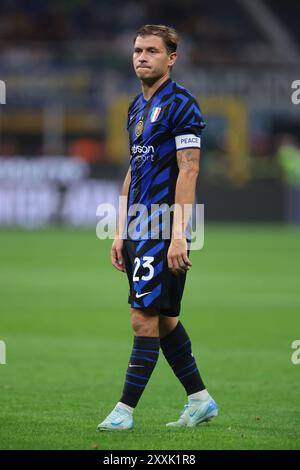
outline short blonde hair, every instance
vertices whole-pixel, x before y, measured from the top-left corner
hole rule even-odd
[[[141,27],[135,34],[133,42],[135,42],[136,38],[139,36],[145,37],[144,36],[154,35],[162,38],[163,41],[169,54],[176,52],[179,40],[178,34],[176,30],[172,27],[167,26],[163,25],[150,25],[148,24]]]

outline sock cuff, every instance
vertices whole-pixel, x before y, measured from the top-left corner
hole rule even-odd
[[[130,406],[120,401],[120,402],[117,403],[117,407],[118,407],[125,410],[129,413],[132,414],[134,410],[134,407],[130,407]]]
[[[187,340],[188,336],[181,322],[179,321],[174,329],[165,337],[160,340],[160,343],[163,348],[172,348],[177,346],[178,347],[182,341],[183,340]]]
[[[159,350],[160,342],[160,338],[158,337],[151,337],[139,336],[135,336],[133,346],[136,347],[147,349],[152,348]]]

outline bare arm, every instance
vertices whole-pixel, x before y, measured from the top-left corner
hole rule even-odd
[[[123,184],[121,194],[122,198],[122,202],[119,214],[119,218],[117,223],[116,232],[116,237],[121,238],[123,233],[124,228],[126,219],[127,207],[127,201],[129,188],[131,180],[131,168],[129,165],[129,168],[126,174]]]
[[[129,188],[131,180],[131,170],[130,165],[125,178],[123,184],[121,195],[123,197],[120,209],[119,218],[117,225],[115,237],[111,250],[111,261],[113,266],[120,271],[125,272],[125,268],[122,251],[123,247],[123,241],[122,236],[126,220],[127,206],[127,201]]]
[[[192,207],[195,197],[196,184],[199,172],[200,164],[200,149],[194,148],[192,149],[185,149],[177,151],[177,160],[179,171],[176,185],[175,200],[175,207],[172,234],[172,238],[168,252],[168,264],[170,269],[176,274],[180,272],[184,272],[189,269],[191,263],[187,255],[187,244],[185,236],[185,231],[192,211]]]

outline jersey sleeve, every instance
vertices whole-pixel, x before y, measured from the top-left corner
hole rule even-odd
[[[177,94],[174,101],[174,105],[171,109],[171,132],[174,137],[181,136],[187,134],[193,135],[199,137],[201,136],[202,131],[206,125],[203,118],[200,108],[196,100],[192,95],[184,94]]]
[[[140,95],[137,95],[130,103],[128,108],[127,117],[127,126],[126,124],[127,131],[128,131],[130,124],[132,116],[132,113],[134,106],[138,99]]]
[[[126,126],[128,132],[129,128],[129,127],[131,119],[131,113],[134,101],[133,103],[132,101],[129,105],[127,113],[127,124]]]
[[[127,120],[126,127],[127,131],[129,130],[130,116],[130,105],[127,112]]]

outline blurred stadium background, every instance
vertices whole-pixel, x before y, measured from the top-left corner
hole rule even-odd
[[[7,343],[7,365],[0,367],[1,411],[4,424],[0,431],[0,448],[299,448],[299,406],[296,391],[299,384],[299,368],[290,364],[291,342],[300,336],[299,306],[300,142],[299,105],[292,103],[293,81],[299,80],[300,40],[299,24],[300,3],[295,0],[163,0],[118,0],[0,1],[0,79],[6,84],[6,102],[0,105],[0,338]],[[127,282],[109,266],[110,243],[97,240],[95,230],[97,222],[96,209],[100,203],[116,203],[129,158],[125,123],[128,103],[140,90],[131,65],[132,36],[138,27],[146,23],[160,23],[175,26],[181,35],[179,58],[172,77],[197,95],[207,124],[203,137],[202,168],[198,189],[198,202],[205,203],[206,243],[203,253],[194,253],[193,288],[187,288],[184,323],[192,328],[196,352],[202,359],[206,375],[225,411],[218,424],[190,434],[166,435],[161,423],[171,417],[167,408],[155,417],[155,434],[150,444],[148,440],[149,423],[142,409],[153,405],[153,397],[146,393],[140,416],[142,431],[132,437],[94,437],[93,430],[99,417],[105,415],[119,394],[131,338],[126,302]],[[151,387],[158,395],[170,392],[171,412],[176,414],[185,396],[173,396],[174,379],[160,363]],[[278,398],[275,388],[287,396],[290,404],[274,411]],[[231,407],[232,396],[239,403]],[[102,358],[109,362],[104,368]]]

